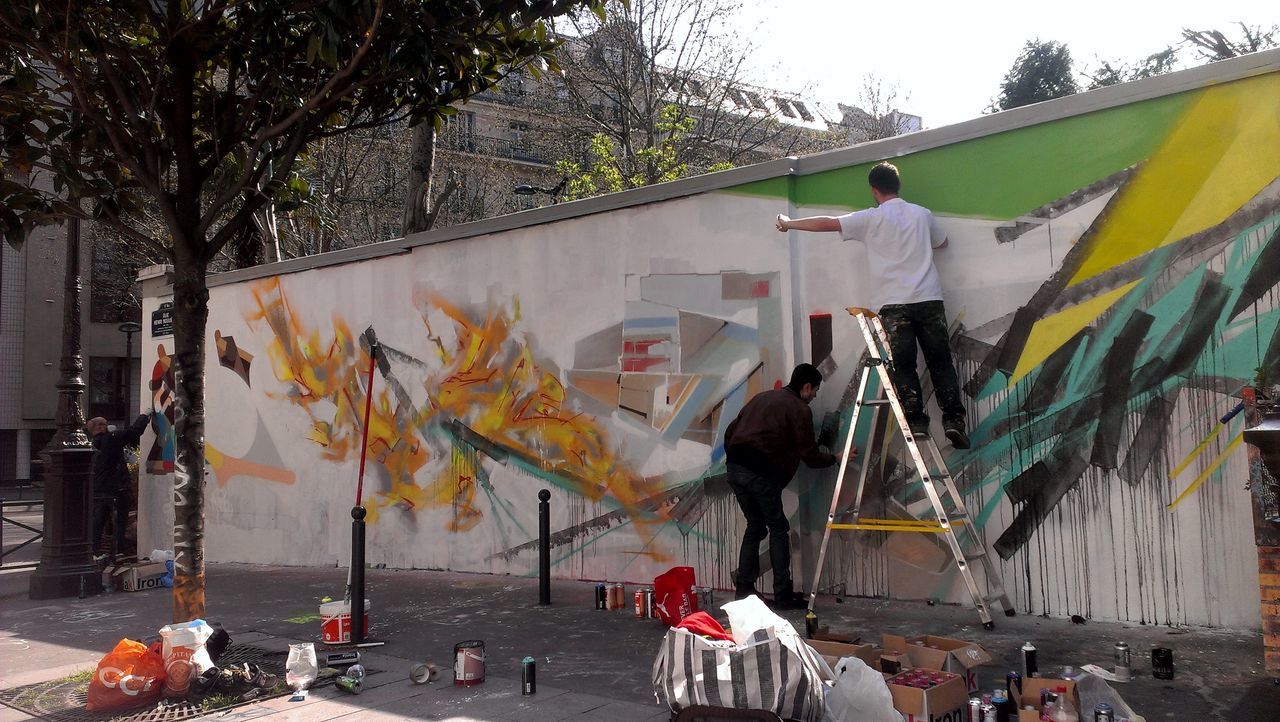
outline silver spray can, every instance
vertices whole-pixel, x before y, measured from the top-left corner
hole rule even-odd
[[[1126,642],[1120,641],[1115,644],[1114,649],[1114,673],[1118,681],[1129,681],[1131,678],[1131,651]]]

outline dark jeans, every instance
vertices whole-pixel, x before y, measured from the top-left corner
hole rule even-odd
[[[92,551],[97,553],[107,522],[111,518],[114,504],[114,526],[111,550],[114,555],[122,552],[131,504],[130,494],[124,493],[114,497],[106,496],[94,496]]]
[[[747,523],[741,546],[735,583],[738,591],[751,590],[760,574],[759,559],[761,542],[767,537],[769,542],[775,597],[790,596],[793,592],[790,564],[789,524],[784,511],[781,495],[784,483],[760,475],[745,467],[731,463],[727,465],[728,482],[746,519]]]
[[[882,307],[879,314],[890,342],[890,349],[894,359],[891,376],[902,403],[909,425],[928,424],[929,418],[925,411],[923,394],[916,364],[917,344],[922,351],[942,413],[944,425],[957,425],[963,430],[966,419],[957,376],[950,349],[944,305],[942,301],[928,301],[911,304],[895,304]]]

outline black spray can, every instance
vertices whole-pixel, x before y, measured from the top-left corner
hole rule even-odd
[[[1019,706],[1022,694],[1023,678],[1019,672],[1015,671],[1010,671],[1006,677],[1006,687],[1009,698],[1013,703],[1015,710]]]
[[[818,621],[815,613],[811,611],[808,611],[805,616],[806,637],[809,639],[815,639],[816,635],[818,632]]]
[[[1026,642],[1021,648],[1022,658],[1022,678],[1027,679],[1039,676],[1036,658],[1036,648],[1030,642]]]
[[[598,583],[595,588],[595,610],[606,610],[608,607],[608,587],[603,583]]]
[[[531,656],[526,656],[522,661],[522,680],[521,695],[532,695],[536,693],[536,660]]]

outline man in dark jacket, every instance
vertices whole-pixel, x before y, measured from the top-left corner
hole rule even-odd
[[[85,427],[95,450],[93,466],[94,521],[92,543],[93,550],[97,549],[114,502],[114,533],[112,547],[113,556],[119,553],[128,521],[129,512],[132,506],[132,483],[126,464],[125,448],[138,443],[150,420],[150,414],[141,414],[128,428],[111,431],[105,418],[97,417],[89,420]]]
[[[773,574],[775,607],[798,609],[806,606],[803,596],[794,592],[790,566],[789,525],[780,495],[794,475],[801,461],[812,468],[823,468],[835,464],[839,457],[819,448],[814,434],[812,414],[808,405],[816,396],[822,381],[822,374],[812,364],[801,364],[794,369],[788,386],[759,393],[746,404],[726,430],[725,446],[729,484],[747,521],[740,552],[736,580],[736,599],[755,594],[754,584],[759,574],[760,543],[768,537]]]

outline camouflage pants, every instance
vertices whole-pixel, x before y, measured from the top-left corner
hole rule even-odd
[[[925,411],[920,378],[917,369],[917,344],[922,352],[934,386],[935,393],[942,411],[944,425],[958,425],[963,430],[965,423],[965,410],[962,404],[957,374],[950,351],[944,305],[942,301],[927,301],[918,303],[885,305],[878,312],[890,342],[890,349],[895,361],[891,371],[891,377],[900,397],[909,424],[928,424],[929,418]]]

